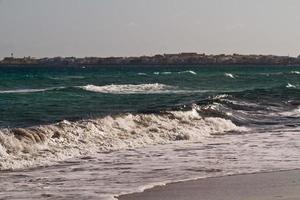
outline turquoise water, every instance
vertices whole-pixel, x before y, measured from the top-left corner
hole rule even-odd
[[[280,104],[281,108],[285,107],[287,101],[297,100],[300,96],[300,74],[297,73],[298,67],[246,66],[199,66],[171,66],[167,67],[163,66],[129,66],[85,67],[34,67],[30,66],[10,67],[0,67],[0,127],[24,127],[41,124],[48,124],[65,119],[74,120],[104,116],[117,113],[134,112],[157,112],[191,105],[193,103],[206,104],[209,97],[224,94],[229,94],[240,100],[248,100],[260,104]],[[96,86],[88,89],[80,87],[88,85]],[[114,84],[115,88],[100,88],[96,87],[108,87]],[[145,88],[142,84],[155,84]],[[127,91],[123,89],[128,85]]]

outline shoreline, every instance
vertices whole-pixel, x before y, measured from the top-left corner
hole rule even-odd
[[[300,63],[298,64],[286,64],[288,63],[283,64],[263,63],[259,63],[255,64],[251,63],[234,63],[230,64],[226,63],[227,64],[218,63],[200,64],[186,63],[180,64],[182,63],[174,64],[81,64],[28,64],[25,63],[21,64],[6,64],[0,63],[0,68],[8,68],[6,67],[15,68],[21,67],[26,68],[26,67],[39,68],[47,68],[51,67],[56,68],[60,68],[64,67],[71,68],[101,68],[110,67],[108,68],[128,67],[155,68],[168,67],[172,68],[173,67],[190,68],[194,68],[217,67],[215,68],[222,67],[300,67]]]
[[[46,57],[42,58],[28,57],[13,57],[13,53],[10,57],[6,57],[0,60],[0,64],[42,64],[55,65],[59,64],[68,65],[91,65],[108,64],[125,65],[130,64],[145,65],[154,65],[185,64],[189,65],[194,64],[238,64],[277,64],[281,65],[300,64],[300,57],[281,56],[273,55],[249,54],[209,54],[193,52],[180,52],[182,53],[168,54],[162,54],[137,56],[123,57],[125,56],[95,57],[84,57],[80,58],[76,57],[51,57],[53,58]]]
[[[169,183],[165,185],[155,186],[142,192],[115,196],[116,199],[121,200],[198,200],[200,199],[207,200],[271,200],[275,199],[286,200],[296,200],[300,199],[300,169],[295,169],[293,170],[287,170],[267,172],[260,172],[247,174],[227,175],[227,176],[203,178],[192,180]]]

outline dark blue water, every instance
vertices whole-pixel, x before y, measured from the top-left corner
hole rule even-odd
[[[300,96],[300,76],[298,67],[274,66],[170,66],[123,66],[79,67],[43,67],[25,66],[15,67],[5,66],[0,68],[0,127],[24,127],[41,124],[47,124],[65,119],[74,120],[103,116],[120,113],[152,113],[175,109],[183,109],[195,103],[199,105],[206,105],[212,103],[215,96],[225,94],[236,100],[255,103],[258,107],[251,109],[268,109],[268,106],[273,106],[283,110],[289,107],[296,107]],[[228,104],[232,109],[250,109],[245,104],[243,108],[237,108],[238,105]]]

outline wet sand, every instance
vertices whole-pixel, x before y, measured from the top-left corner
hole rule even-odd
[[[222,177],[202,179],[191,181],[167,184],[166,186],[158,186],[140,193],[131,194],[127,195],[123,195],[118,198],[120,200],[300,200],[300,170],[295,170],[291,171],[287,171],[242,175],[238,175]]]

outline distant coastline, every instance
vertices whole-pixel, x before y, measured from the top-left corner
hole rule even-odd
[[[227,55],[223,54],[215,55],[210,55],[194,53],[179,53],[177,54],[160,54],[153,56],[127,57],[86,57],[82,58],[70,57],[37,58],[29,57],[18,58],[14,57],[7,57],[0,61],[0,65],[47,65],[53,66],[66,65],[75,66],[98,65],[300,65],[300,56],[296,57],[285,56],[265,55],[245,55],[237,54]]]

